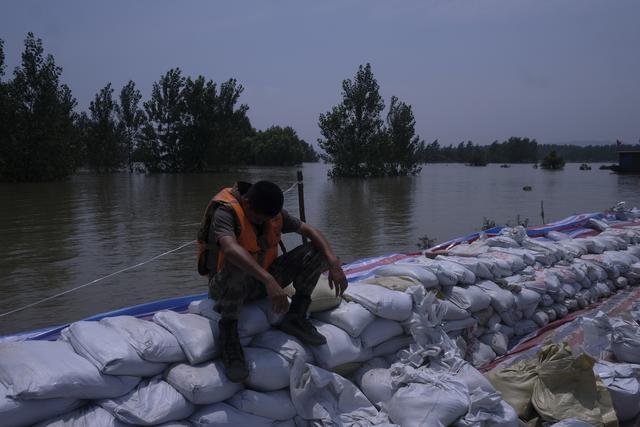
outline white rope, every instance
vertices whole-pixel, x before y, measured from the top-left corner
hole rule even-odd
[[[16,309],[0,314],[0,318],[26,309],[42,303],[59,297],[83,288],[92,285],[126,271],[140,267],[148,263],[167,255],[180,250],[196,242],[195,239],[178,247],[151,258],[147,260],[112,273],[76,287],[26,305]],[[294,182],[287,190],[283,191],[283,195],[293,191],[300,182]],[[186,224],[180,226],[190,226],[199,225],[200,221],[196,223]]]
[[[180,250],[195,243],[197,241],[193,240],[178,247],[151,258],[147,260],[99,278],[87,283],[40,300],[35,302],[13,310],[0,314],[0,318],[26,309],[42,303],[64,295],[99,282],[103,280],[114,276],[121,273],[144,265],[160,258],[164,256]]]

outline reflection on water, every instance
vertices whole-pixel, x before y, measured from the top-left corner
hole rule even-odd
[[[217,190],[238,180],[271,179],[285,189],[296,181],[296,168],[246,168],[234,173],[163,175],[78,175],[65,182],[40,184],[0,184],[0,313],[82,284],[152,257],[194,239],[199,219],[207,202]],[[320,164],[305,164],[304,175],[307,221],[324,231],[339,256],[345,261],[392,252],[414,252],[419,237],[425,235],[442,241],[479,229],[485,216],[501,223],[514,220],[517,213],[534,224],[540,223],[540,201],[544,200],[547,221],[576,213],[601,210],[621,200],[640,207],[640,176],[616,176],[607,171],[578,171],[578,165],[570,164],[561,172],[535,170],[529,165],[515,165],[507,170],[492,164],[484,169],[456,165],[426,165],[418,177],[367,180],[330,180],[326,178],[327,166]],[[194,246],[180,252],[21,312],[0,319],[0,335],[77,320],[96,313],[159,299],[204,292],[205,281],[195,273]],[[297,194],[295,190],[286,195],[284,207],[297,216]],[[301,242],[296,235],[286,235],[285,244],[290,249]],[[521,191],[524,185],[532,185],[532,192]]]

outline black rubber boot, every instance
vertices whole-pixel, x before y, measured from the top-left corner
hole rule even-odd
[[[246,365],[244,354],[238,335],[237,324],[237,320],[231,319],[220,319],[218,323],[219,324],[222,359],[225,369],[225,373],[229,380],[235,383],[243,382],[249,375],[249,371]]]
[[[280,326],[282,331],[299,339],[304,343],[308,345],[322,345],[327,343],[326,338],[321,334],[317,330],[307,318],[307,311],[311,301],[309,296],[300,296],[294,295],[288,312],[285,316]]]

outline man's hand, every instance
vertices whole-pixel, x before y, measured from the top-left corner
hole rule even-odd
[[[340,261],[337,260],[330,263],[329,268],[328,281],[330,288],[335,290],[337,296],[342,296],[348,285],[347,279],[343,270],[342,269]]]
[[[274,313],[278,314],[287,313],[289,306],[289,304],[286,292],[283,290],[276,280],[272,278],[273,279],[265,283],[265,288],[267,293],[271,300],[272,304],[272,309]]]

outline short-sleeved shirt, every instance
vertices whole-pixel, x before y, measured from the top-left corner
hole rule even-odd
[[[213,241],[218,243],[220,239],[225,236],[234,236],[238,238],[240,234],[240,226],[233,207],[227,206],[219,206],[214,212],[211,230],[213,234]],[[291,215],[283,208],[281,212],[283,220],[282,234],[297,232],[302,224],[301,220]],[[256,234],[258,235],[262,234],[261,226],[252,224],[255,228]]]

